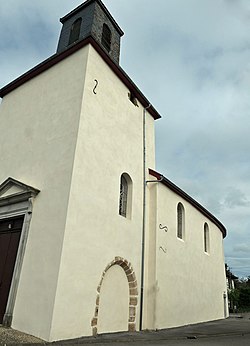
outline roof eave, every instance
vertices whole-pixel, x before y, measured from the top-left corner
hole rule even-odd
[[[0,89],[0,97],[2,98],[6,95],[14,90],[26,82],[30,80],[48,69],[82,48],[88,44],[91,44],[118,77],[128,88],[145,108],[150,106],[147,110],[155,120],[161,118],[160,114],[157,111],[150,103],[121,67],[115,63],[99,44],[95,40],[91,35],[73,45],[60,53],[55,54],[39,64],[16,79]]]
[[[218,219],[199,203],[190,196],[176,185],[168,179],[159,173],[151,169],[149,169],[149,174],[153,176],[159,180],[161,180],[162,185],[163,184],[187,201],[203,214],[205,216],[209,219],[219,228],[223,235],[223,238],[225,238],[227,234],[226,228],[224,226]]]

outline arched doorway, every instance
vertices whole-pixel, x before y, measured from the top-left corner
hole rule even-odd
[[[138,301],[138,295],[137,282],[134,271],[130,263],[126,260],[120,257],[116,257],[113,261],[109,263],[103,272],[100,282],[97,288],[97,294],[95,312],[94,317],[91,322],[93,335],[99,333],[121,331],[121,330],[128,331],[136,331],[136,309]]]

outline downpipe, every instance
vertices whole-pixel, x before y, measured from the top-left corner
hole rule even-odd
[[[142,330],[143,318],[143,314],[144,292],[144,273],[145,263],[144,265],[145,259],[145,238],[146,206],[146,188],[147,184],[146,179],[146,111],[151,107],[151,103],[145,108],[143,110],[143,202],[142,229],[142,240],[141,249],[142,247],[141,256],[141,281],[140,302],[140,315],[139,328],[140,332]]]

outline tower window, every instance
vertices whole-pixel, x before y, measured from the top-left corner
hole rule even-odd
[[[79,40],[81,26],[82,20],[82,18],[79,18],[72,24],[70,34],[69,41],[68,45],[69,45],[76,42],[78,40]]]
[[[178,203],[177,208],[177,237],[180,239],[184,239],[185,223],[185,213],[184,208],[182,204],[183,203]]]
[[[102,41],[101,39],[102,44],[108,52],[110,51],[111,47],[111,31],[107,25],[107,24],[104,23],[103,25],[102,36]]]
[[[205,223],[204,226],[204,251],[207,253],[209,253],[210,249],[209,232],[209,227],[207,223]]]
[[[119,215],[123,216],[124,217],[129,218],[131,217],[131,213],[132,193],[132,181],[129,175],[125,173],[124,172],[121,176],[120,181],[120,187],[119,206]]]

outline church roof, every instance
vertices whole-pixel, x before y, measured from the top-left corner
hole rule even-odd
[[[135,84],[120,66],[114,62],[104,50],[96,41],[92,36],[90,36],[80,41],[60,53],[55,54],[50,57],[33,68],[16,79],[0,89],[0,97],[2,98],[9,93],[22,85],[33,78],[37,76],[51,67],[55,65],[88,44],[91,44],[113,71],[117,76],[128,88],[138,100],[145,108],[148,107],[147,110],[155,120],[161,118],[160,114],[157,111],[151,104]]]
[[[180,196],[192,205],[205,216],[209,219],[219,228],[223,235],[223,238],[225,238],[227,233],[226,229],[222,223],[212,214],[200,204],[185,192],[172,182],[161,174],[151,169],[149,169],[149,174],[157,178],[158,181],[159,179],[161,183]]]

